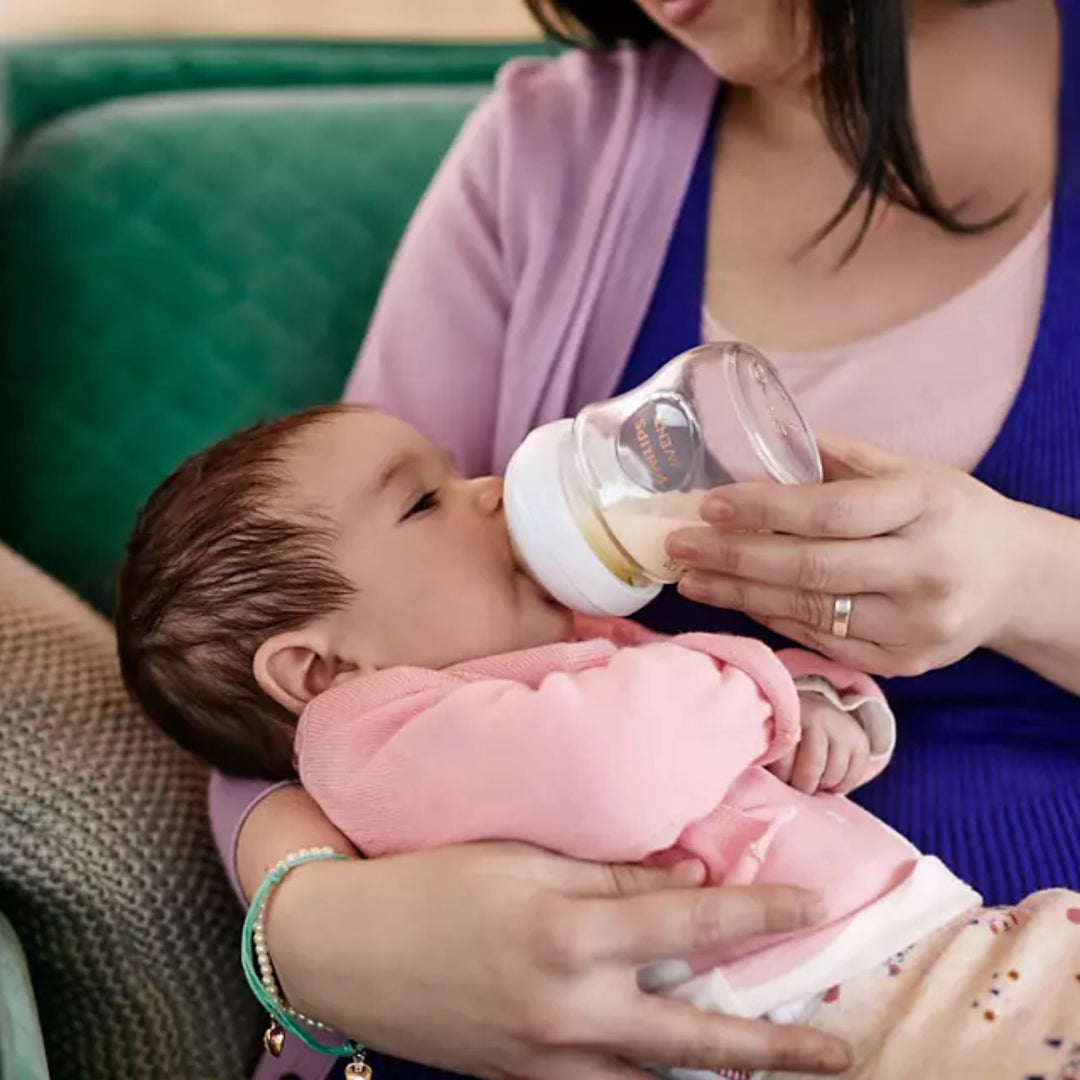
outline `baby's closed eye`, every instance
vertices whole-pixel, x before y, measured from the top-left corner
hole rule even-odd
[[[419,496],[406,512],[402,519],[404,521],[409,519],[436,509],[439,505],[439,496],[438,491],[428,491]]]

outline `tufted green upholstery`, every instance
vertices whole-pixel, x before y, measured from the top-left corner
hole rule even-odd
[[[21,133],[66,113],[117,98],[195,89],[262,88],[338,85],[444,85],[489,83],[496,69],[512,55],[552,53],[554,47],[546,43],[448,44],[358,42],[226,41],[182,40],[113,43],[100,41],[17,45],[9,48],[0,60],[0,78],[6,91],[10,130]]]
[[[244,423],[337,395],[357,349],[395,244],[435,166],[482,89],[473,87],[381,88],[191,92],[124,100],[76,112],[39,129],[15,149],[0,187],[0,378],[4,387],[5,489],[0,502],[0,537],[103,610],[109,609],[112,575],[136,506],[162,476],[190,451]]]

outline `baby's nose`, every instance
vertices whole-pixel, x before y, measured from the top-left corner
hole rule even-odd
[[[492,476],[480,478],[473,481],[476,493],[476,504],[479,511],[485,515],[494,515],[501,510],[503,498],[503,482],[501,478]]]

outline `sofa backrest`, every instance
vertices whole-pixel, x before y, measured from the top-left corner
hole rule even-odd
[[[113,578],[137,505],[186,454],[244,424],[337,396],[362,338],[389,260],[412,210],[466,114],[487,89],[480,85],[438,85],[185,91],[119,98],[62,115],[15,141],[0,183],[0,364],[5,452],[0,537],[105,612],[110,608]]]
[[[67,113],[113,100],[189,90],[258,89],[328,86],[439,86],[487,84],[504,61],[520,55],[551,55],[559,49],[550,42],[472,43],[357,41],[235,40],[183,38],[168,40],[83,40],[9,43],[0,53],[0,99],[5,102],[6,127],[15,139]]]

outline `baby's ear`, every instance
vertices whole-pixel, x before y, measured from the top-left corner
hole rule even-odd
[[[333,651],[326,635],[315,625],[274,635],[263,643],[256,652],[253,662],[253,674],[261,689],[290,712],[298,716],[312,699],[329,688],[347,671],[354,666],[347,663]]]

